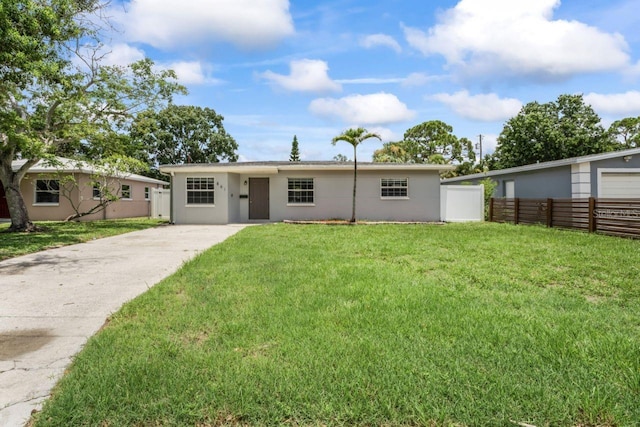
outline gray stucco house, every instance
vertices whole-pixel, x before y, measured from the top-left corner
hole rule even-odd
[[[351,217],[353,173],[353,162],[241,162],[233,163],[167,165],[160,166],[160,172],[171,177],[171,221],[178,224],[214,224],[264,222],[274,222],[286,220],[312,220],[347,219]],[[420,221],[440,221],[440,171],[453,168],[445,165],[375,163],[358,163],[357,216],[361,220]]]
[[[466,183],[476,184],[481,180],[488,177],[498,183],[494,192],[493,197],[520,198],[586,198],[590,197],[609,198],[640,198],[640,148],[624,150],[571,158],[522,166],[518,167],[463,176],[443,180],[443,185],[456,185]]]

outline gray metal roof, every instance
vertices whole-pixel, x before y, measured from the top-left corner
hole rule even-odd
[[[631,149],[609,152],[590,155],[575,157],[552,161],[543,162],[505,169],[495,170],[445,179],[441,182],[446,183],[463,181],[475,179],[481,179],[485,177],[498,176],[508,174],[559,167],[568,165],[609,159],[612,158],[621,158],[625,156],[640,155],[640,147]]]
[[[100,174],[102,173],[98,167],[87,162],[60,157],[56,157],[58,164],[54,165],[45,160],[41,160],[30,168],[28,173],[55,173],[59,172],[68,173],[73,173]],[[168,182],[136,174],[123,172],[122,179],[157,184],[169,185]],[[16,171],[25,164],[27,160],[22,159],[12,161],[12,169]]]

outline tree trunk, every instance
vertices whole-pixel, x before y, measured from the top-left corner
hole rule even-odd
[[[352,216],[350,222],[355,224],[356,220],[356,196],[357,174],[357,162],[356,151],[356,147],[354,144],[354,173],[353,190],[352,211]]]
[[[0,170],[0,180],[4,186],[7,203],[11,219],[11,225],[7,231],[10,232],[30,232],[38,230],[29,218],[29,214],[20,189],[20,183],[25,173],[19,172],[13,172],[11,165],[11,161],[4,162]]]

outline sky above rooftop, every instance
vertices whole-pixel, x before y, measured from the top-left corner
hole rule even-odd
[[[555,101],[560,94],[582,94],[607,126],[614,120],[640,114],[640,4],[637,0],[429,0],[337,0],[331,1],[287,0],[114,0],[109,14],[116,29],[108,43],[110,64],[125,64],[148,56],[160,67],[173,69],[190,94],[176,98],[175,104],[209,107],[224,117],[224,127],[239,143],[240,161],[288,160],[294,134],[299,141],[302,160],[331,160],[337,153],[352,157],[352,148],[342,142],[332,147],[331,139],[349,127],[361,126],[381,135],[384,142],[401,140],[405,130],[428,120],[442,120],[453,127],[455,135],[477,141],[483,134],[483,154],[492,152],[505,122],[526,103]],[[359,147],[358,158],[367,161],[382,144],[372,138]]]

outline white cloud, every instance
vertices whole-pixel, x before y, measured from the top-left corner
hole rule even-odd
[[[209,0],[184,0],[177,2],[173,0],[132,0],[124,5],[125,13],[120,9],[113,9],[112,14],[125,28],[126,37],[132,40],[146,43],[159,48],[174,48],[189,44],[216,41],[226,41],[245,48],[262,48],[271,46],[294,33],[293,21],[289,11],[289,0],[217,0],[213,3]]]
[[[110,48],[110,52],[105,56],[103,64],[108,65],[124,66],[145,58],[146,54],[142,50],[127,44],[122,43],[114,45]]]
[[[188,85],[189,84],[199,85],[204,84],[219,84],[221,81],[210,76],[211,71],[209,66],[204,65],[198,61],[179,61],[168,64],[165,68],[174,70],[180,83]]]
[[[593,107],[597,113],[623,115],[640,116],[640,91],[628,91],[628,92],[616,94],[604,94],[590,93],[583,96],[585,102]]]
[[[605,33],[596,28],[577,21],[553,20],[553,11],[560,5],[560,0],[515,1],[511,0],[462,0],[453,8],[448,10],[439,17],[439,23],[425,32],[414,28],[404,27],[405,37],[410,45],[425,55],[439,54],[445,57],[448,65],[456,67],[468,74],[493,74],[535,76],[542,78],[563,78],[578,73],[621,70],[629,66],[628,45],[620,34]]]
[[[522,107],[522,103],[518,100],[513,98],[500,98],[495,94],[490,94],[470,95],[468,91],[464,90],[451,94],[442,93],[429,96],[428,98],[438,101],[446,105],[462,117],[474,120],[491,122],[504,120],[517,115]]]
[[[344,97],[339,99],[333,98],[321,98],[312,101],[309,106],[309,110],[316,115],[329,118],[336,118],[340,119],[344,122],[353,125],[382,125],[401,122],[415,118],[415,112],[411,110],[394,95],[382,92],[377,94],[361,95],[357,94]]]
[[[338,92],[342,89],[340,84],[330,79],[327,72],[329,68],[326,62],[319,60],[302,59],[290,62],[290,75],[282,75],[269,71],[263,72],[260,76],[281,87],[287,90],[293,91],[312,92]]]
[[[441,80],[443,79],[443,76],[431,75],[424,73],[411,73],[402,81],[402,85],[409,87],[418,86],[422,86],[434,81]]]
[[[402,49],[398,42],[392,37],[388,35],[382,34],[374,34],[361,38],[360,45],[368,49],[374,48],[379,46],[388,47],[399,53],[403,50]]]
[[[377,126],[368,128],[368,131],[378,134],[381,138],[382,141],[394,141],[401,140],[403,136],[402,135],[398,135],[390,129],[384,127]]]

